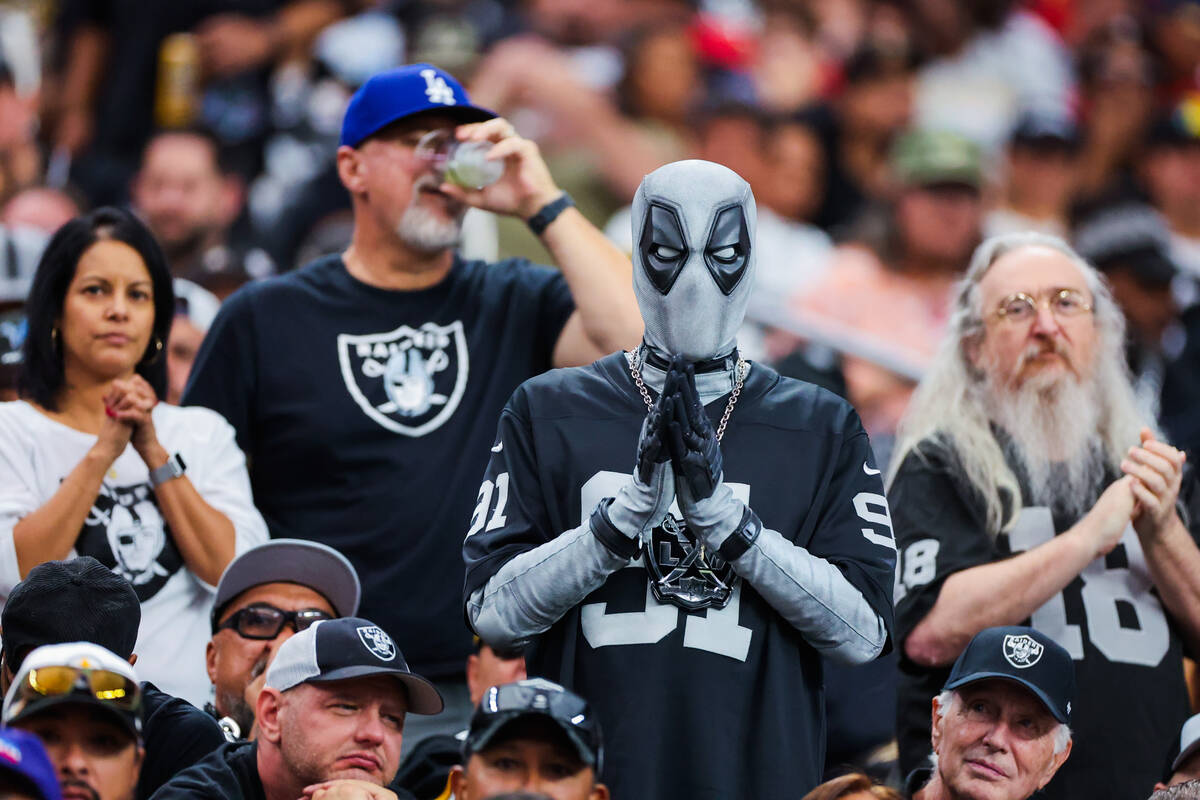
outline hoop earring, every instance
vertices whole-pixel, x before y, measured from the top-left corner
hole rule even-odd
[[[60,350],[60,335],[58,327],[53,327],[50,336],[53,350]]]
[[[157,336],[154,337],[155,350],[154,354],[149,358],[143,359],[142,364],[145,366],[150,366],[158,362],[162,354],[163,348],[163,342],[161,338]]]

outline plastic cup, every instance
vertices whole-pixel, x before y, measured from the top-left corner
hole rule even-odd
[[[478,190],[494,183],[503,175],[505,165],[502,160],[489,161],[486,157],[494,143],[485,141],[459,141],[446,131],[431,131],[420,140],[416,149],[417,156],[425,160],[441,179],[467,189]]]

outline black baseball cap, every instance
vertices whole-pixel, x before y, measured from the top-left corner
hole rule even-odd
[[[943,690],[953,690],[977,681],[992,679],[1002,679],[1016,682],[1031,691],[1060,723],[1069,724],[1075,688],[1075,677],[1073,661],[1067,651],[1043,633],[1032,628],[1020,626],[986,628],[974,637],[954,664]]]
[[[309,587],[327,599],[337,616],[353,616],[357,611],[361,593],[360,581],[355,569],[345,556],[329,546],[313,541],[283,538],[271,540],[248,550],[235,558],[226,568],[219,581],[213,605],[212,624],[215,633],[219,618],[229,604],[248,589],[268,583],[285,582]]]
[[[391,124],[407,117],[430,111],[437,111],[454,117],[464,123],[483,121],[497,116],[493,111],[471,104],[465,89],[453,76],[432,64],[418,63],[378,73],[367,80],[353,95],[345,112],[339,145],[356,147],[369,137]]]
[[[0,626],[5,662],[13,673],[17,672],[25,656],[34,649],[43,645],[82,641],[99,645],[126,660],[133,654],[141,619],[141,606],[135,590],[129,582],[90,556],[81,556],[70,560],[45,562],[36,566],[12,589],[0,615]]]
[[[295,634],[281,645],[266,673],[265,685],[284,692],[303,683],[326,683],[380,674],[391,675],[401,682],[408,696],[408,712],[425,715],[438,714],[444,709],[444,702],[439,692],[428,680],[410,671],[402,655],[391,638],[383,629],[367,620],[355,617],[344,617],[332,620],[322,620]]]
[[[464,761],[487,748],[504,727],[518,720],[532,717],[548,719],[558,726],[582,762],[599,773],[603,763],[603,745],[599,721],[586,700],[558,684],[538,677],[488,688],[473,715],[463,749]]]
[[[1147,146],[1152,148],[1157,147],[1185,147],[1200,146],[1200,100],[1190,98],[1181,102],[1176,106],[1158,117],[1153,121],[1147,134]]]
[[[1021,115],[1010,136],[1010,143],[1036,149],[1060,149],[1066,151],[1072,151],[1078,149],[1082,141],[1080,131],[1074,120],[1065,114],[1028,111]]]
[[[1147,204],[1131,200],[1097,208],[1080,219],[1076,225],[1074,235],[1075,246],[1080,255],[1102,272],[1128,267],[1147,285],[1164,286],[1169,284],[1178,272],[1169,255],[1170,237],[1166,222],[1159,213]]]

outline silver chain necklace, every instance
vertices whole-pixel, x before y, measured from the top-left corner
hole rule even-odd
[[[716,437],[719,443],[722,439],[730,417],[739,397],[744,384],[746,363],[739,355],[735,369],[735,384],[716,431]],[[641,374],[642,363],[639,357],[639,349],[625,352],[628,359],[630,373],[649,411],[653,409],[653,402]]]

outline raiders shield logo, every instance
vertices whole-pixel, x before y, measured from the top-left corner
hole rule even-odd
[[[153,489],[147,482],[125,486],[103,485],[81,529],[74,548],[78,554],[92,556],[132,584],[140,600],[144,602],[154,597],[183,565],[182,558],[158,509]]]
[[[1003,648],[1004,658],[1013,666],[1019,669],[1031,667],[1038,662],[1044,650],[1044,646],[1026,634],[1017,635],[1009,634],[1004,637]]]
[[[356,630],[359,637],[366,648],[376,657],[384,661],[392,661],[396,655],[396,648],[390,636],[376,625],[358,627]]]
[[[668,514],[661,525],[653,529],[650,542],[644,550],[644,563],[651,575],[650,586],[658,602],[673,604],[690,612],[710,607],[724,608],[731,598],[735,575],[731,566],[716,553],[709,551],[703,543],[698,542],[682,520]]]
[[[344,382],[351,396],[367,416],[389,431],[412,437],[419,437],[439,428],[455,411],[466,388],[469,366],[464,330],[460,320],[446,326],[426,323],[415,329],[405,325],[387,333],[360,335],[340,334],[337,340],[339,361]]]

